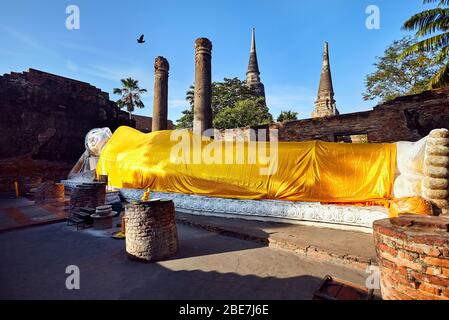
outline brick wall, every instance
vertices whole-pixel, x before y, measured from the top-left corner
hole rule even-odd
[[[118,126],[131,124],[128,118],[128,113],[122,111],[110,100],[108,94],[87,83],[32,69],[26,72],[6,74],[0,77],[0,110],[2,114],[0,118],[0,159],[15,157],[30,154],[35,159],[58,161],[75,162],[84,151],[84,137],[89,130],[96,127],[109,127],[114,131]]]
[[[152,117],[143,116],[139,115],[132,115],[132,116],[135,121],[135,128],[145,133],[148,133],[152,131]],[[174,128],[173,122],[171,120],[167,120],[167,129],[170,130]]]
[[[66,179],[69,172],[73,166],[73,163],[32,159],[30,155],[5,159],[0,159],[0,192],[4,192],[13,193],[15,189],[14,182],[18,182],[21,195],[25,195],[29,192],[31,188],[38,187],[42,182],[49,181],[59,181],[62,179]]]
[[[69,171],[84,151],[84,138],[88,131],[97,127],[108,127],[114,131],[119,125],[134,125],[134,122],[130,122],[128,113],[120,110],[115,103],[109,100],[109,94],[87,83],[32,69],[25,72],[6,74],[0,77],[0,191],[10,192],[14,190],[14,181],[18,181],[21,193],[27,193],[30,189],[45,181],[56,181],[66,178]]]
[[[383,299],[392,300],[449,300],[449,217],[412,216],[408,215],[392,219],[387,219],[375,221],[373,226],[376,249],[381,271],[381,290]]]
[[[416,141],[425,136],[432,130],[438,128],[449,128],[449,87],[441,89],[427,91],[420,94],[400,97],[387,103],[376,106],[372,111],[350,113],[331,117],[301,120],[254,127],[253,129],[278,129],[278,135],[279,141],[303,141],[317,139],[328,141],[338,141],[337,136],[354,135],[367,135],[369,142],[383,142]],[[231,132],[230,136],[236,135]]]

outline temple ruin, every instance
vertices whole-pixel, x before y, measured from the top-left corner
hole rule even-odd
[[[250,53],[248,68],[246,74],[246,82],[247,86],[251,88],[256,92],[258,96],[265,98],[265,89],[263,83],[261,82],[257,56],[256,47],[255,32],[255,28],[253,28],[252,33],[252,37]]]
[[[325,117],[334,116],[339,115],[334,97],[334,92],[331,73],[329,55],[328,43],[325,41],[322,67],[317,99],[315,103],[315,108],[312,114],[312,118]]]
[[[207,130],[213,128],[212,121],[212,107],[211,103],[212,97],[212,71],[211,58],[212,44],[210,40],[206,38],[198,38],[195,42],[195,81],[194,104],[194,111],[193,130],[195,133],[202,134]]]
[[[155,60],[154,68],[155,72],[154,87],[153,110],[152,127],[152,131],[167,130],[168,128],[168,82],[169,64],[167,60],[163,57],[158,56]]]

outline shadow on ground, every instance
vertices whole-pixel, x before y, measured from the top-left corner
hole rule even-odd
[[[354,270],[301,258],[289,252],[273,249],[260,244],[227,237],[191,227],[178,225],[180,250],[171,260],[148,264],[131,261],[125,256],[125,242],[85,231],[78,232],[62,223],[38,227],[0,234],[0,299],[205,299],[311,299],[323,276],[330,273],[340,278],[360,284],[364,284],[365,274]],[[68,265],[77,265],[80,270],[81,290],[67,290],[65,284],[67,275],[65,271]]]

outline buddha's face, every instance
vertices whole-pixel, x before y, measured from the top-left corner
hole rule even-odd
[[[99,156],[100,156],[102,150],[112,135],[112,133],[109,128],[105,127],[107,128],[99,128],[93,129],[86,134],[85,145],[86,149],[88,150],[90,155],[98,157]]]

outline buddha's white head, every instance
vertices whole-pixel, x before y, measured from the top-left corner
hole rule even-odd
[[[106,127],[104,128],[96,128],[89,131],[86,136],[85,141],[85,146],[88,151],[90,155],[98,157],[100,156],[102,150],[112,135],[112,133],[110,129]]]

